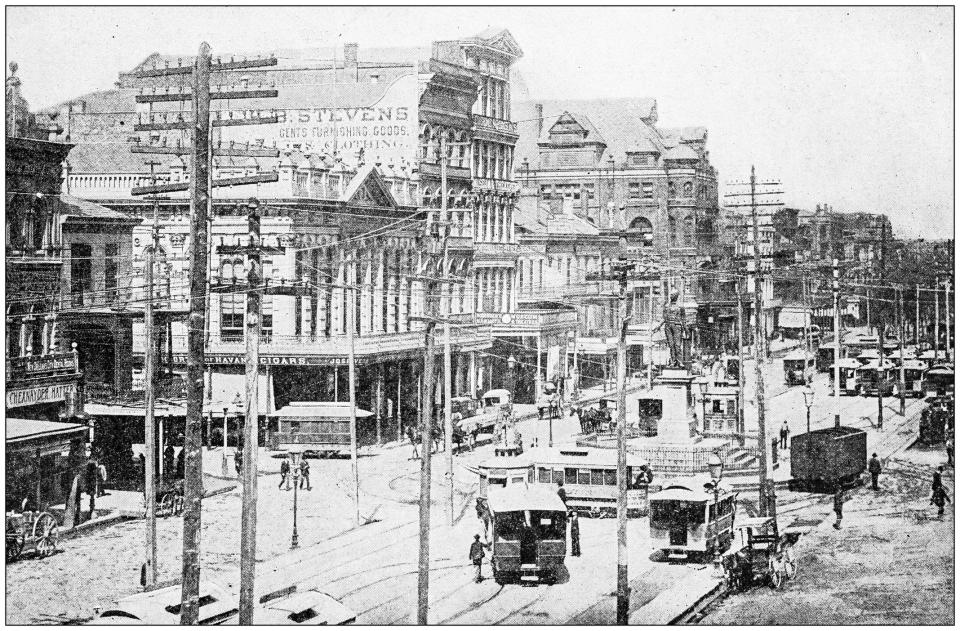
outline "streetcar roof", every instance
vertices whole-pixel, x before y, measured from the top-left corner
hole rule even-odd
[[[804,350],[800,349],[794,349],[784,356],[783,359],[785,361],[789,361],[793,360],[800,361],[806,359],[811,361],[815,357],[813,353],[809,353]]]
[[[927,368],[927,364],[921,360],[913,359],[905,359],[903,363],[903,368],[906,370],[924,370]]]
[[[305,401],[301,402],[292,402],[280,409],[270,414],[271,417],[304,418],[312,417],[345,418],[351,418],[351,406],[349,402],[314,402]],[[359,419],[372,416],[372,412],[356,407],[356,415]]]
[[[479,464],[477,468],[484,469],[525,469],[530,466],[530,461],[526,452],[517,456],[495,456]]]
[[[649,501],[677,501],[708,502],[715,499],[711,480],[706,477],[701,476],[691,479],[668,481],[660,491],[650,495]],[[719,486],[720,496],[725,497],[731,493],[731,489],[722,482]]]
[[[567,465],[585,467],[596,467],[615,468],[617,464],[617,449],[571,447],[536,447],[525,451],[523,455],[528,458],[530,462],[540,466],[547,465]],[[638,455],[627,452],[627,466],[637,467],[649,463]]]
[[[488,391],[484,393],[482,397],[483,399],[490,398],[497,398],[510,397],[510,392],[505,389],[494,389]]]
[[[491,489],[488,498],[488,506],[492,512],[497,513],[532,510],[566,512],[566,506],[558,495],[556,489],[549,486],[535,485],[531,486],[519,485],[513,485],[500,489]]]
[[[872,360],[866,364],[859,367],[859,370],[868,371],[874,371],[878,369],[878,360]],[[891,361],[884,360],[880,368],[885,369],[891,369],[896,366]]]
[[[838,366],[841,368],[860,368],[861,364],[856,359],[850,358],[842,358],[840,361],[830,365],[831,370],[836,366]]]

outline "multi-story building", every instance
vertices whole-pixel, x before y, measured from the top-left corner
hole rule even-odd
[[[316,51],[284,52],[278,66],[227,74],[224,82],[252,86],[268,82],[279,89],[280,98],[243,102],[243,113],[223,103],[213,117],[230,117],[275,108],[282,121],[275,126],[221,129],[214,147],[247,142],[262,155],[277,146],[280,157],[215,158],[214,178],[277,171],[278,182],[214,190],[211,265],[212,282],[207,359],[211,371],[206,408],[212,415],[234,414],[233,399],[242,386],[244,295],[229,291],[229,281],[242,275],[242,258],[225,252],[246,233],[246,199],[256,197],[264,207],[264,241],[282,248],[284,253],[267,256],[263,264],[271,288],[264,298],[261,415],[292,400],[344,400],[347,395],[347,312],[355,304],[359,404],[376,412],[368,427],[360,427],[361,440],[394,437],[398,421],[412,421],[418,416],[418,365],[423,355],[423,315],[425,244],[439,218],[441,188],[438,152],[441,135],[448,143],[447,206],[450,211],[449,273],[468,282],[453,284],[449,308],[454,320],[454,395],[488,386],[491,370],[489,323],[475,321],[475,311],[511,310],[513,253],[501,251],[513,242],[510,166],[504,148],[512,143],[508,90],[501,87],[519,50],[506,31],[460,41],[435,43],[433,50],[376,50],[363,62],[357,45],[347,44],[342,61],[316,61]],[[58,108],[78,146],[69,158],[67,179],[72,193],[146,219],[132,239],[134,263],[142,269],[143,251],[152,236],[153,202],[130,196],[130,187],[150,183],[149,154],[131,152],[129,131],[137,122],[179,115],[171,108],[147,110],[133,101],[140,89],[165,91],[162,83],[123,73],[117,90],[89,95]],[[161,311],[182,312],[185,305],[189,205],[186,194],[171,194],[158,201],[161,255],[170,269],[157,280],[166,300]],[[162,361],[182,367],[185,350],[185,324],[173,320],[169,334],[161,332]],[[152,176],[160,183],[188,180],[186,160],[168,154]],[[175,132],[140,138],[140,142],[171,153],[186,140]],[[486,86],[485,115],[472,112],[480,85]],[[139,325],[134,330],[134,354],[141,361],[144,335]],[[153,54],[136,69],[169,63],[169,58]],[[478,154],[491,161],[481,169]]]
[[[515,167],[517,178],[544,202],[560,200],[571,207],[573,214],[602,234],[625,238],[623,254],[651,254],[661,261],[665,272],[661,280],[637,281],[630,286],[634,301],[645,317],[660,320],[666,296],[675,294],[691,319],[719,307],[710,303],[714,296],[700,292],[701,286],[695,282],[699,268],[719,263],[721,250],[716,242],[717,200],[716,172],[709,162],[706,129],[699,127],[672,129],[657,127],[657,105],[653,99],[608,99],[598,100],[524,102],[517,105],[517,118],[522,120]],[[654,345],[646,319],[637,317],[628,328],[634,365],[652,359]],[[581,330],[581,341],[603,357],[615,350],[611,330]],[[597,306],[608,312],[615,312],[615,301],[609,298]],[[648,348],[647,359],[643,360],[642,348]]]
[[[21,95],[15,64],[11,64],[14,73],[6,80],[8,110],[6,148],[6,209],[5,224],[7,299],[6,345],[7,367],[7,410],[19,418],[53,420],[75,416],[83,411],[82,386],[129,387],[131,317],[124,285],[130,278],[130,244],[133,226],[140,221],[116,211],[66,195],[61,190],[62,165],[73,145],[45,139],[58,134],[56,125],[40,128]]]

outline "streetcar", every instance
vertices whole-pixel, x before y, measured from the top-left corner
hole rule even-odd
[[[857,361],[862,365],[866,365],[872,362],[875,362],[879,359],[880,355],[879,351],[875,348],[865,348],[856,357]]]
[[[939,393],[944,393],[953,392],[955,388],[955,372],[952,365],[939,364],[934,366],[928,370],[924,375],[925,389]]]
[[[485,503],[493,492],[517,486],[533,485],[548,486],[555,493],[562,481],[567,497],[567,507],[592,517],[616,516],[617,492],[617,453],[616,449],[569,447],[537,447],[525,451],[519,456],[495,456],[481,463],[476,468],[466,467],[480,476],[479,498]],[[647,490],[653,479],[653,473],[648,463],[636,454],[627,453],[628,516],[646,515],[647,510]]]
[[[833,374],[836,366],[839,366],[839,390],[840,394],[854,395],[858,394],[858,370],[861,366],[860,362],[852,358],[845,358],[829,367],[831,378],[831,391],[835,386],[833,383]]]
[[[349,451],[351,443],[351,408],[349,402],[293,402],[269,415],[278,420],[278,431],[272,436],[272,448],[276,451],[298,450],[310,455],[333,456]],[[372,412],[356,408],[356,421],[372,416]]]
[[[924,380],[924,374],[927,368],[925,363],[915,358],[910,360],[904,360],[902,367],[903,369],[904,381],[903,388],[906,396],[925,397]]]
[[[592,517],[615,516],[617,508],[617,449],[574,447],[548,448],[540,447],[524,452],[531,464],[531,482],[542,485],[556,485],[562,480],[567,496],[567,506],[571,509],[579,510]],[[653,481],[653,473],[647,461],[636,454],[627,453],[627,489],[628,517],[647,514],[648,485]]]
[[[835,350],[836,350],[833,344],[828,344],[819,347],[817,350],[816,364],[818,372],[829,372],[834,361]]]
[[[783,365],[784,379],[787,386],[802,385],[806,384],[812,379],[815,368],[815,357],[813,354],[801,349],[796,349],[786,355],[783,359]]]
[[[857,370],[858,393],[862,396],[876,396],[879,390],[882,396],[895,396],[900,393],[895,374],[893,362],[884,361],[873,361],[861,366]]]
[[[712,557],[729,549],[733,536],[737,494],[722,483],[699,476],[666,483],[662,490],[650,496],[650,535],[653,548],[665,552],[667,559],[700,559]]]
[[[500,490],[491,494],[487,502],[488,518],[491,525],[492,539],[491,565],[494,579],[498,584],[517,581],[541,581],[551,584],[557,581],[566,553],[566,529],[567,507],[552,489],[535,485],[527,487],[521,485]]]

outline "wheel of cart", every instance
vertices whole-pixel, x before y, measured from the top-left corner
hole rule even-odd
[[[36,519],[33,526],[32,536],[34,543],[36,552],[39,557],[45,557],[53,554],[56,552],[59,540],[59,528],[56,519],[49,513],[43,512]]]
[[[162,485],[157,491],[157,512],[158,516],[175,516],[181,514],[183,507],[183,480],[178,480],[173,482]]]

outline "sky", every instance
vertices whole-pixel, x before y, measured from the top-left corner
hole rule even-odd
[[[952,7],[714,7],[345,7],[101,7],[6,7],[6,57],[18,63],[25,98],[35,110],[99,89],[111,89],[119,71],[129,70],[152,52],[193,54],[205,39],[216,53],[359,43],[361,61],[364,47],[426,46],[433,40],[470,36],[493,25],[509,29],[525,53],[516,66],[513,99],[656,97],[660,126],[705,126],[709,129],[708,151],[722,183],[745,180],[754,164],[761,179],[782,181],[786,204],[809,209],[824,202],[841,211],[883,212],[890,216],[896,236],[942,238],[954,232],[954,12]],[[72,24],[67,37],[51,37],[55,24]]]

